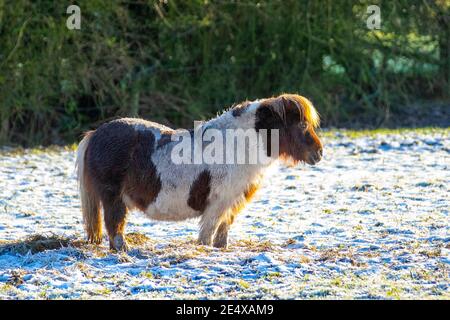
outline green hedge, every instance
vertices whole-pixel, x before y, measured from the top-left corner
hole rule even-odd
[[[82,131],[112,117],[125,115],[140,116],[175,126],[192,126],[192,120],[206,118],[237,101],[269,96],[283,92],[298,92],[311,98],[322,115],[325,125],[350,125],[360,124],[379,125],[403,111],[402,107],[418,99],[448,99],[450,90],[450,1],[373,1],[294,0],[274,1],[174,1],[129,0],[125,1],[104,1],[0,0],[0,141],[30,144],[68,142],[78,138]],[[82,18],[81,30],[67,30],[67,7],[70,3],[80,5]],[[381,7],[381,30],[368,30],[366,7],[374,3]]]

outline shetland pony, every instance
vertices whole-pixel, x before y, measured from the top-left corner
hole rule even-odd
[[[299,95],[291,94],[283,94],[277,97],[244,102],[227,110],[221,115],[202,124],[202,128],[214,128],[220,131],[231,129],[252,129],[259,133],[265,130],[270,134],[277,132],[278,153],[274,155],[270,152],[271,147],[267,140],[263,145],[270,161],[265,163],[247,164],[228,163],[224,164],[174,164],[171,155],[178,142],[173,138],[179,131],[159,124],[141,119],[124,118],[111,121],[100,126],[97,130],[88,132],[81,141],[77,153],[77,166],[83,219],[89,242],[99,244],[102,240],[102,230],[101,207],[111,249],[128,250],[124,234],[128,210],[137,209],[143,212],[152,219],[170,221],[177,221],[200,216],[199,244],[226,247],[228,242],[228,231],[236,215],[253,196],[263,180],[265,170],[278,159],[291,163],[304,162],[313,165],[320,161],[322,154],[322,144],[315,132],[315,128],[319,125],[319,115],[309,100]]]

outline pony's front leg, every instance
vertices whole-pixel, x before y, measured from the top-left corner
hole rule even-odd
[[[227,248],[228,244],[228,234],[230,226],[229,222],[223,221],[219,226],[214,237],[213,246],[217,248]]]
[[[221,222],[222,222],[223,216],[226,212],[223,207],[215,206],[213,205],[205,210],[200,221],[200,229],[199,236],[198,240],[200,244],[205,245],[212,246],[213,238]]]
[[[219,248],[227,248],[228,244],[228,233],[231,226],[234,221],[235,217],[239,210],[229,210],[227,214],[223,216],[222,215],[221,223],[220,223],[214,236],[213,245],[214,247]]]

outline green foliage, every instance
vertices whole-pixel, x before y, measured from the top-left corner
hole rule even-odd
[[[192,120],[210,117],[225,107],[242,100],[269,96],[284,92],[296,92],[311,98],[324,118],[325,125],[345,125],[359,123],[378,125],[403,111],[401,107],[419,99],[449,98],[450,88],[450,2],[445,0],[425,1],[340,1],[324,0],[246,1],[170,0],[166,1],[146,0],[111,1],[90,0],[78,1],[82,13],[81,30],[66,29],[67,2],[47,0],[0,0],[0,141],[30,144],[72,141],[78,138],[83,130],[97,126],[101,121],[117,116],[140,116],[175,126],[192,126]],[[381,9],[381,30],[369,30],[366,25],[367,6],[375,2]]]

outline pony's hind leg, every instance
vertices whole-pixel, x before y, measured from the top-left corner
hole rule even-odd
[[[102,201],[103,205],[104,213],[104,219],[107,232],[109,237],[110,247],[112,250],[123,251],[127,251],[128,248],[125,237],[124,232],[126,221],[127,209],[125,205],[121,199],[117,197],[114,199],[110,199],[106,201]]]

